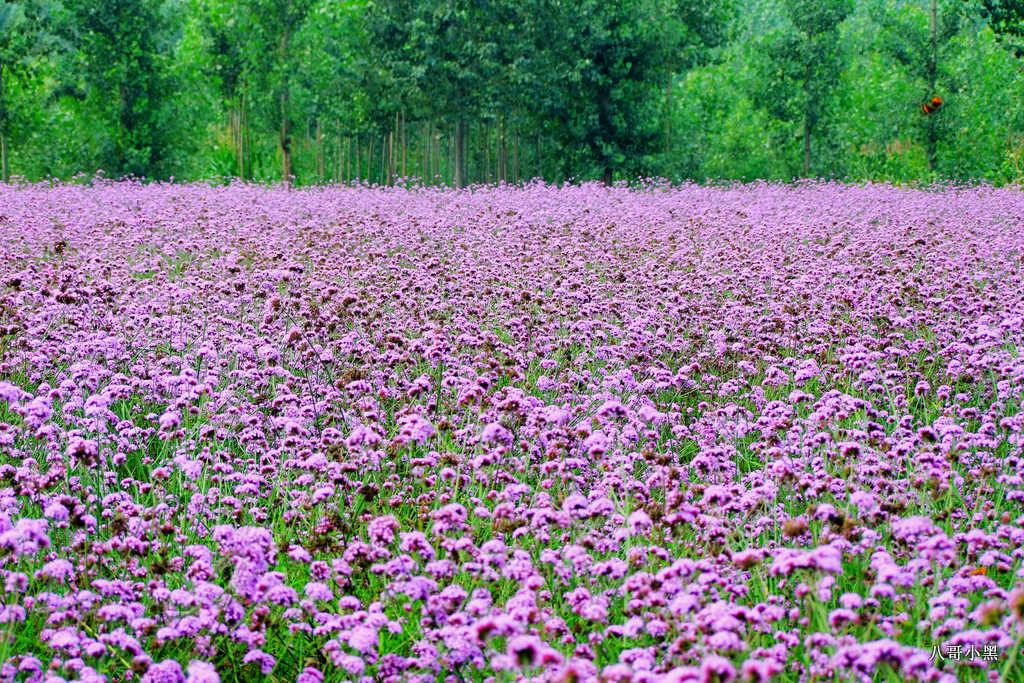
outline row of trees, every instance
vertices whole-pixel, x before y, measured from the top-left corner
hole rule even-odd
[[[1024,57],[1024,0],[526,0],[27,0],[0,3],[0,151],[3,176],[64,177],[96,171],[162,178],[238,177],[261,180],[390,182],[409,177],[458,185],[527,179],[617,179],[656,175],[673,178],[786,178],[816,175],[904,180],[942,176],[1019,182],[1024,160]],[[920,103],[937,95],[946,105],[927,116]]]

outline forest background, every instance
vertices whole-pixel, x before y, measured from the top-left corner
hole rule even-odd
[[[27,0],[0,3],[0,163],[3,180],[132,176],[181,180],[241,178],[261,182],[423,182],[461,186],[484,182],[663,179],[717,181],[813,177],[900,182],[981,181],[999,184],[1024,183],[1024,0],[416,0]]]

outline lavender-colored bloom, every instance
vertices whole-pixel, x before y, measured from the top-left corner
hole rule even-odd
[[[58,582],[63,583],[74,576],[74,568],[70,562],[64,559],[57,559],[49,562],[36,572],[36,578],[45,578],[54,580]]]
[[[323,673],[318,669],[314,667],[305,667],[299,674],[296,680],[296,683],[323,683],[324,677]]]
[[[186,679],[180,664],[176,661],[172,660],[163,660],[165,661],[150,665],[140,679],[140,683],[183,683]]]
[[[242,660],[244,664],[258,663],[261,674],[267,675],[273,670],[277,660],[272,656],[258,648],[255,648],[246,653]]]
[[[366,626],[357,626],[352,631],[348,637],[347,644],[361,654],[367,654],[376,651],[379,640],[378,632],[374,629]]]
[[[187,666],[187,672],[186,683],[220,683],[220,678],[213,664],[202,661],[194,660]]]

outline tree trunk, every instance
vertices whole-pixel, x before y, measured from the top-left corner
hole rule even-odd
[[[811,132],[809,123],[806,116],[805,118],[803,136],[803,151],[802,174],[805,178],[810,176],[810,144]]]
[[[436,127],[432,127],[434,151],[433,157],[435,167],[434,174],[437,178],[439,185],[446,182],[447,167],[446,162],[448,158],[442,154],[442,135]]]
[[[490,138],[490,126],[486,123],[482,125],[482,135],[484,150],[483,181],[489,183],[492,179],[491,153]]]
[[[280,145],[282,156],[282,180],[286,183],[290,183],[292,175],[292,160],[290,124],[288,108],[290,94],[287,73],[282,76],[281,90],[279,99],[280,111]],[[289,32],[284,30],[279,46],[279,60],[283,67],[288,53]]]
[[[240,143],[242,152],[241,156],[240,175],[243,180],[247,179],[247,168],[251,174],[252,162],[250,157],[251,151],[248,143],[247,128],[247,111],[245,94],[243,93],[241,97],[240,114]]]
[[[369,139],[368,154],[367,159],[366,172],[367,180],[372,183],[374,180],[374,176],[372,170],[375,137],[372,134]]]
[[[357,182],[361,180],[361,158],[360,139],[357,134],[355,141],[355,178]]]
[[[538,131],[536,135],[535,144],[535,172],[534,177],[543,177],[542,169],[541,148],[541,135]]]
[[[288,95],[286,91],[283,91],[280,96],[280,112],[281,117],[280,126],[280,138],[279,142],[282,155],[282,180],[287,183],[291,182],[292,172],[291,143],[290,130],[288,117],[286,112],[288,105]]]
[[[317,163],[318,182],[323,183],[325,179],[325,160],[321,120],[317,117],[316,126]]]
[[[343,182],[347,181],[347,176],[346,165],[348,157],[347,153],[348,151],[347,146],[348,140],[341,135],[341,122],[337,119],[337,141],[339,154],[338,163],[338,181]]]
[[[7,133],[7,117],[6,102],[4,98],[4,74],[3,65],[0,63],[0,182],[6,183],[9,182],[9,168],[6,131]]]
[[[668,82],[666,89],[665,129],[665,152],[666,156],[670,154],[671,150],[671,101],[674,82],[674,73],[670,72]]]
[[[612,113],[611,94],[610,89],[603,87],[598,92],[598,124],[601,136],[604,141],[614,140],[614,130],[612,122]],[[604,158],[603,183],[609,186],[614,182],[614,170],[611,165],[611,160],[606,152],[602,150],[601,154]]]
[[[505,118],[503,114],[499,124],[499,164],[498,181],[504,184],[507,180],[507,150],[505,136],[506,131],[505,124]]]
[[[931,40],[928,67],[929,91],[926,98],[936,97],[937,67],[937,13],[936,0],[931,1]],[[928,167],[930,171],[934,171],[937,163],[937,133],[934,116],[929,116],[927,124],[927,135],[926,146]]]
[[[421,179],[424,184],[430,183],[430,126],[423,126],[421,130],[420,151],[421,149]]]
[[[810,152],[811,130],[812,126],[811,119],[810,87],[811,67],[809,63],[805,66],[805,78],[804,85],[805,97],[808,101],[805,105],[803,133],[803,175],[805,178],[810,176]]]
[[[127,122],[129,121],[127,87],[123,83],[119,86],[118,107],[117,134],[115,142],[115,146],[117,161],[119,168],[116,174],[121,175],[125,173],[126,148],[125,144],[125,140],[127,136]]]
[[[456,187],[461,188],[466,187],[466,165],[465,154],[466,126],[464,121],[460,118],[456,123],[455,137],[454,142],[454,159],[455,183]]]
[[[401,174],[403,178],[407,178],[407,131],[405,114],[404,109],[401,114]]]
[[[5,134],[0,133],[0,180],[4,183],[8,183],[10,177],[7,144],[7,138]]]
[[[394,160],[395,156],[394,149],[395,132],[393,130],[389,132],[387,140],[387,151],[386,155],[387,161],[387,173],[386,184],[389,185],[393,184],[395,173],[394,174],[395,165]]]
[[[513,133],[512,174],[513,182],[518,183],[520,174],[519,165],[519,142],[518,129],[516,128]]]
[[[233,149],[235,157],[236,169],[236,173],[239,178],[242,178],[243,156],[243,152],[241,142],[241,115],[240,108],[236,100],[232,105],[229,115],[229,122]]]

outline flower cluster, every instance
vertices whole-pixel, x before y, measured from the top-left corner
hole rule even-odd
[[[833,184],[608,188],[596,185],[405,189],[369,187],[292,188],[99,182],[93,185],[0,185],[0,615],[0,681],[212,682],[221,680],[370,681],[550,680],[555,681],[1024,680],[1024,365],[1023,196],[1016,190],[979,187],[931,191]],[[986,653],[969,661],[943,654]]]

